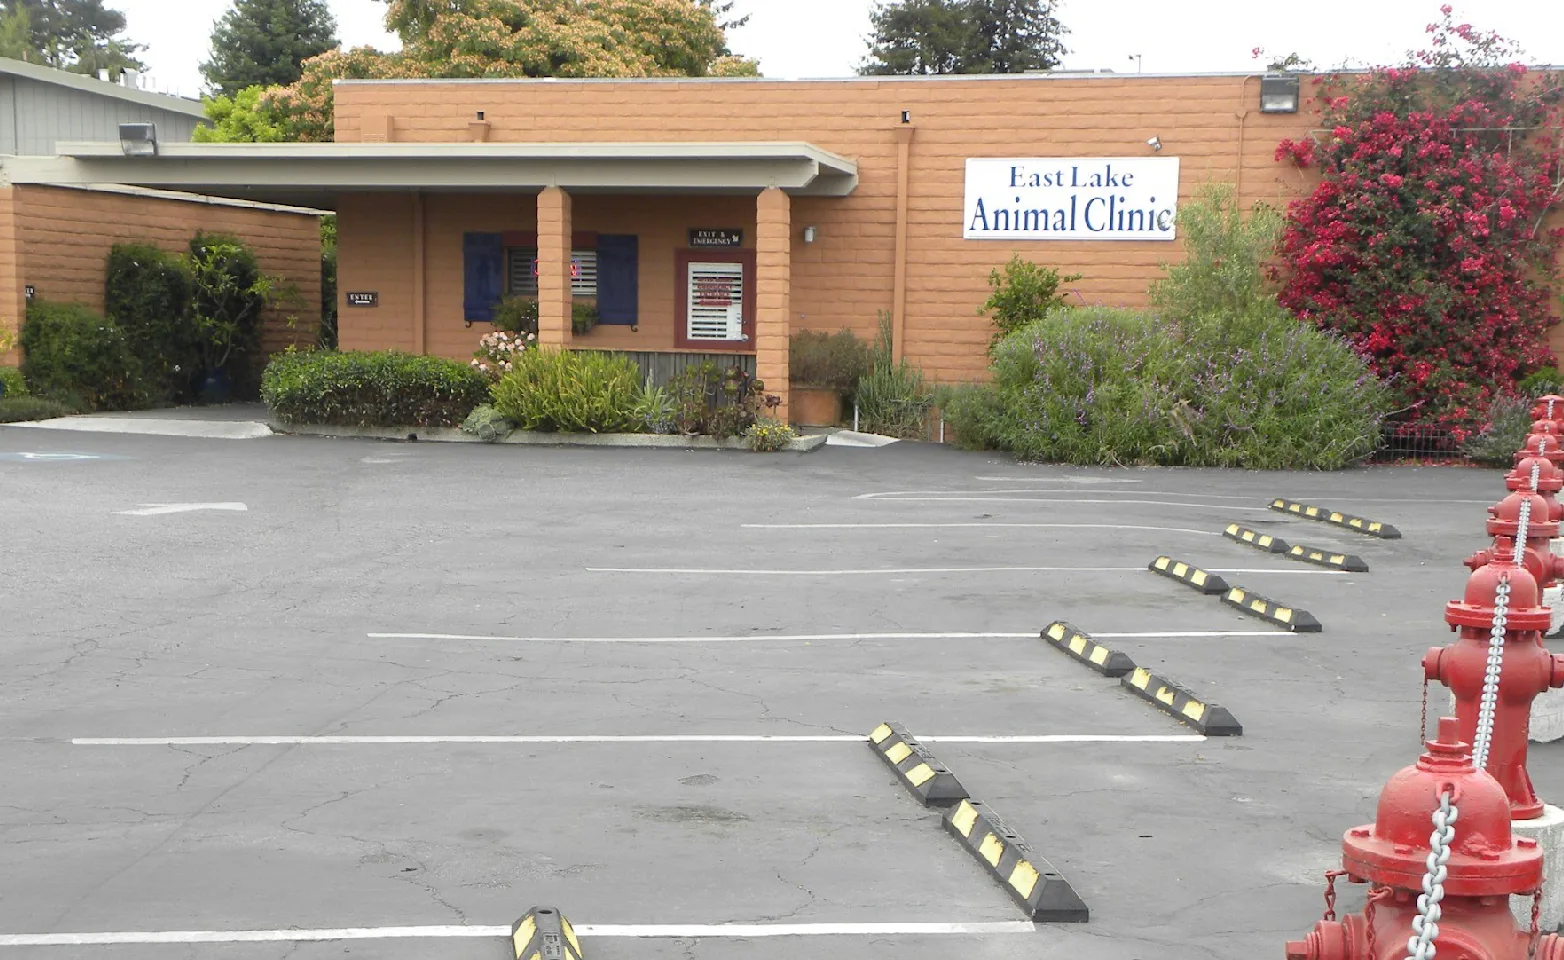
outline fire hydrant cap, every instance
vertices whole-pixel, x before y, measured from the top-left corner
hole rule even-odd
[[[1547,631],[1551,622],[1551,610],[1539,605],[1540,594],[1536,580],[1524,567],[1515,565],[1512,558],[1504,556],[1481,565],[1468,577],[1463,601],[1450,601],[1447,605],[1445,619],[1450,625],[1486,629],[1492,628],[1499,583],[1507,577],[1510,585],[1506,632]]]
[[[1518,490],[1509,494],[1494,507],[1487,525],[1489,535],[1514,537],[1518,535],[1521,510],[1524,503],[1530,502],[1527,536],[1528,540],[1551,539],[1558,536],[1559,523],[1552,519],[1547,499],[1536,492]]]
[[[1501,784],[1486,772],[1478,772],[1471,762],[1470,745],[1459,741],[1456,718],[1440,718],[1437,738],[1426,742],[1427,752],[1414,764],[1393,775],[1381,792],[1374,823],[1351,829],[1343,836],[1343,866],[1351,876],[1407,890],[1420,890],[1434,824],[1432,818],[1442,792],[1449,790],[1457,812],[1444,892],[1452,896],[1497,896],[1531,893],[1542,883],[1542,854],[1533,840],[1512,837],[1509,800]]]

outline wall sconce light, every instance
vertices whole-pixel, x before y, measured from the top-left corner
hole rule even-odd
[[[911,114],[910,110],[901,110],[901,124],[911,124]]]
[[[1261,77],[1260,94],[1260,112],[1265,113],[1298,113],[1300,99],[1300,78],[1297,74],[1283,73],[1272,73]]]
[[[1154,135],[1146,141],[1146,144],[1154,150],[1152,151],[1160,152],[1163,148],[1159,137]]]
[[[135,122],[118,124],[120,142],[123,154],[127,156],[156,156],[158,152],[158,144],[155,124],[146,122]]]
[[[806,226],[803,231],[803,239],[806,244],[811,244],[815,242],[817,235],[817,228],[814,226]]]

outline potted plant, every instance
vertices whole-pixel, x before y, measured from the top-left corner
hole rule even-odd
[[[842,419],[844,402],[869,369],[871,357],[870,346],[847,329],[831,334],[819,331],[801,331],[790,337],[789,374],[791,385],[790,414],[794,423],[803,426],[836,426]]]
[[[572,332],[576,335],[583,335],[589,332],[598,324],[600,317],[596,304],[589,302],[574,302],[572,310]]]

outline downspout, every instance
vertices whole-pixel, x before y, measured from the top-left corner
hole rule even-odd
[[[1235,115],[1238,121],[1237,158],[1235,180],[1235,198],[1241,205],[1243,196],[1244,157],[1246,141],[1246,119],[1250,112],[1245,97],[1248,81],[1262,79],[1262,75],[1248,75],[1241,80],[1239,94],[1240,103]]]
[[[425,223],[424,197],[422,191],[413,191],[412,227],[413,247],[412,303],[413,353],[422,354],[427,352],[425,285],[426,280]]]
[[[899,363],[904,357],[904,335],[906,323],[906,293],[908,248],[908,216],[910,168],[910,151],[915,129],[910,123],[904,123],[896,128],[898,164],[897,181],[895,248],[892,317],[892,359]]]

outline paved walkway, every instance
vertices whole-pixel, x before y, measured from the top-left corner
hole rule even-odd
[[[265,405],[258,403],[231,404],[169,408],[149,410],[107,412],[12,424],[11,426],[86,432],[194,437],[220,439],[253,439],[272,435]]]

